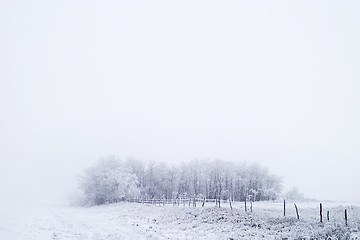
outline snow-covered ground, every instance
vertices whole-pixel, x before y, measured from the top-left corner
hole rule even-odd
[[[5,240],[20,239],[38,240],[47,239],[59,240],[64,239],[87,239],[96,240],[107,239],[111,240],[120,239],[250,239],[327,239],[360,239],[360,206],[355,203],[323,202],[324,224],[319,224],[319,202],[301,202],[297,203],[301,220],[297,220],[293,203],[287,203],[286,217],[283,217],[283,202],[254,202],[252,212],[244,212],[244,203],[233,203],[233,210],[230,210],[229,205],[224,203],[220,209],[215,207],[213,203],[208,203],[202,208],[199,203],[197,207],[164,205],[166,207],[124,202],[116,204],[90,207],[56,206],[38,206],[24,209],[16,212],[10,211],[6,214],[2,213],[0,219],[0,238]],[[345,226],[344,215],[345,207],[348,212],[348,226]],[[326,211],[330,211],[330,222],[326,220]]]

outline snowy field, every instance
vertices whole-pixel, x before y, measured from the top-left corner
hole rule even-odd
[[[283,202],[254,202],[253,207],[253,212],[245,212],[243,203],[233,203],[233,210],[230,210],[229,205],[224,203],[220,209],[215,207],[213,203],[208,203],[202,208],[199,203],[197,207],[165,205],[165,207],[135,203],[122,203],[92,207],[54,206],[38,206],[15,212],[11,211],[2,211],[0,219],[0,239],[9,240],[15,239],[34,240],[50,239],[54,240],[69,239],[87,239],[96,240],[107,239],[111,240],[120,239],[250,239],[330,239],[360,239],[360,205],[355,203],[323,202],[324,224],[319,223],[319,202],[305,202],[297,203],[301,220],[297,220],[293,203],[288,203],[286,210],[287,216],[283,218]],[[345,207],[348,212],[348,226],[345,225],[344,212]],[[326,211],[330,211],[330,222],[326,220]]]

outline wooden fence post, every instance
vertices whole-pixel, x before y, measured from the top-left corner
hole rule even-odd
[[[204,196],[202,207],[204,207],[205,202],[206,198]]]
[[[322,203],[320,203],[320,223],[322,223]]]
[[[284,198],[284,212],[283,210],[284,214],[284,218],[286,214],[286,202]]]
[[[327,220],[329,223],[329,211],[327,211]]]
[[[299,219],[299,215],[297,205],[294,203],[296,211],[297,217],[297,219]]]
[[[245,196],[245,211],[247,211],[246,198]]]
[[[347,211],[345,208],[345,225],[348,226],[348,220],[347,215]]]

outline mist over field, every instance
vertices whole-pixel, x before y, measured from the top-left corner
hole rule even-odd
[[[279,198],[295,186],[307,199],[358,202],[360,198],[359,184],[360,180],[360,94],[360,29],[360,3],[356,1],[256,1],[82,1],[31,1],[0,1],[0,213],[44,203],[69,203],[80,197],[79,177],[101,159],[114,155],[123,161],[139,158],[145,165],[154,162],[170,167],[186,165],[194,161],[223,161],[239,165],[243,163],[257,164],[282,180]]]

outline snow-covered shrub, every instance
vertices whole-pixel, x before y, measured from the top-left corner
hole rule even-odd
[[[134,197],[139,195],[139,190],[137,186],[137,179],[136,175],[131,173],[120,160],[114,157],[110,157],[108,158],[99,160],[96,165],[92,167],[85,170],[83,175],[80,178],[80,188],[84,191],[86,198],[86,202],[89,204],[93,204],[97,205],[116,202]]]

